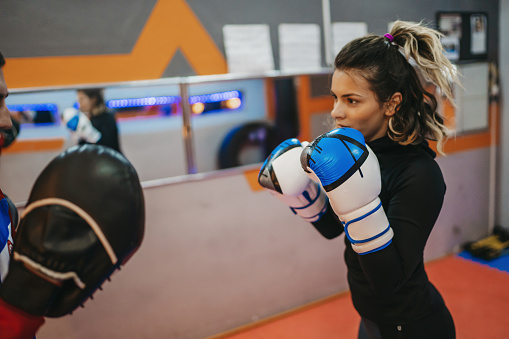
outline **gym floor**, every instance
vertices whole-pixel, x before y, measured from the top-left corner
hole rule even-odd
[[[455,322],[458,339],[477,339],[481,338],[496,339],[504,339],[509,338],[509,323],[506,318],[509,313],[509,254],[490,261],[486,261],[472,257],[468,252],[462,252],[427,263],[426,268],[429,278],[441,293],[452,314]],[[357,332],[360,319],[352,305],[349,293],[346,292],[253,324],[211,337],[209,339],[308,339],[357,338]]]

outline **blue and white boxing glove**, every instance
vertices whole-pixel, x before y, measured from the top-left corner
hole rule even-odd
[[[275,148],[273,152],[267,158],[262,166],[258,176],[258,181],[262,187],[266,188],[271,194],[290,207],[293,212],[309,222],[314,222],[320,219],[327,209],[327,203],[328,199],[324,191],[319,182],[311,180],[303,170],[300,163],[300,158],[303,148],[307,143],[302,144],[298,139],[293,138],[285,141]]]
[[[102,135],[98,130],[94,128],[92,124],[88,118],[83,112],[79,111],[74,108],[68,108],[64,110],[62,116],[63,120],[67,127],[71,132],[72,137],[78,141],[83,140],[89,143],[95,143],[101,139]]]
[[[330,201],[331,206],[343,224],[346,236],[352,244],[353,250],[360,254],[366,254],[378,251],[386,247],[392,242],[393,232],[378,196],[381,191],[381,181],[379,164],[376,156],[365,143],[363,135],[357,130],[350,128],[338,128],[322,135],[306,146],[301,155],[301,164],[304,170],[311,175],[316,175],[322,184]]]

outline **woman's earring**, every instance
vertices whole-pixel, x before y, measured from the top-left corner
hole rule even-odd
[[[388,123],[390,131],[391,130],[393,130],[393,125],[394,115],[390,116]]]

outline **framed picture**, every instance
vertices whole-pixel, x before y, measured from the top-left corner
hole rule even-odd
[[[446,52],[446,56],[452,61],[475,60],[483,60],[487,59],[488,53],[488,17],[486,13],[478,12],[437,12],[436,16],[437,20],[437,29],[445,35],[442,38],[442,43]]]

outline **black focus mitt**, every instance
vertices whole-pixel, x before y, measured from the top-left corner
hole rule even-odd
[[[8,303],[32,315],[58,317],[70,313],[85,302],[115,270],[127,262],[141,244],[144,233],[144,201],[142,189],[135,169],[123,155],[107,147],[87,144],[70,148],[62,153],[49,163],[36,180],[21,218],[14,241],[13,254],[6,279],[0,287],[0,297]]]

